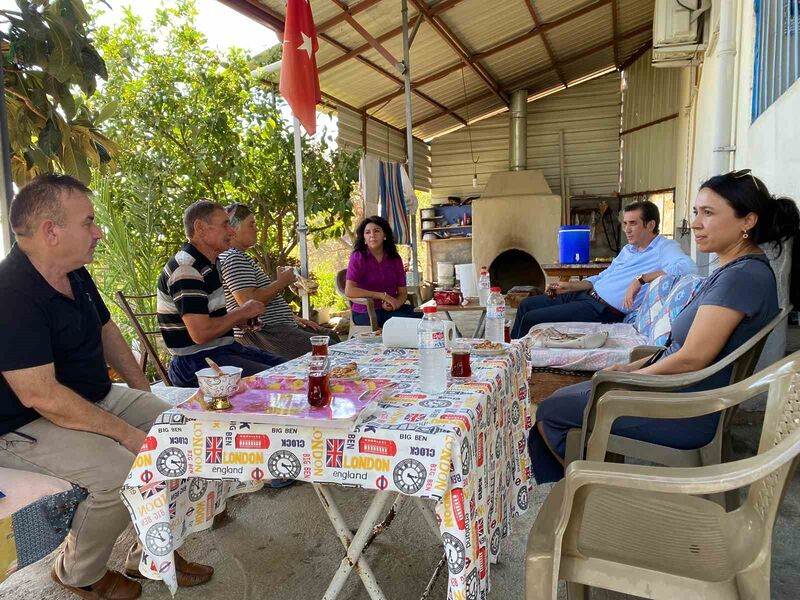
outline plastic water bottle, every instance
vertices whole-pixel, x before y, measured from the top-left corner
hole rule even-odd
[[[481,306],[486,306],[488,298],[490,294],[490,286],[491,288],[490,277],[487,268],[482,266],[478,282],[478,290],[479,302]]]
[[[437,308],[433,306],[425,306],[423,310],[423,317],[418,326],[418,342],[420,353],[420,371],[422,391],[428,394],[438,394],[444,392],[447,387],[447,353],[445,343],[445,326],[443,321],[436,319]]]
[[[506,307],[504,298],[499,287],[492,287],[491,292],[486,305],[485,338],[490,341],[503,343],[505,341],[504,330]]]

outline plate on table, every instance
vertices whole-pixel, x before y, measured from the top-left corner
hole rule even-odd
[[[377,331],[373,332],[362,332],[356,336],[361,342],[366,343],[382,343],[382,335],[381,331]]]
[[[476,343],[471,346],[471,354],[478,356],[493,356],[506,353],[510,348],[510,344],[495,342],[489,342],[488,339],[480,342]]]
[[[330,372],[329,377],[331,381],[352,381],[361,380],[362,377],[358,370],[357,364],[355,362],[351,362],[344,365],[333,367]]]

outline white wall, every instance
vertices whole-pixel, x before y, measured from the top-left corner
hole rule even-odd
[[[733,144],[735,148],[729,168],[734,169],[748,168],[766,183],[773,194],[784,195],[800,201],[800,106],[800,80],[796,83],[751,124],[751,105],[753,82],[755,35],[755,16],[753,0],[727,0],[737,12],[737,47],[734,96],[733,125]],[[715,54],[715,40],[720,2],[716,0],[711,16],[712,30],[711,42],[699,72],[699,85],[692,99],[692,82],[684,80],[681,91],[683,100],[693,99],[691,109],[694,113],[694,133],[688,133],[693,138],[686,151],[679,148],[678,181],[682,170],[689,170],[688,184],[677,196],[676,218],[690,208],[700,183],[712,175],[712,131],[717,99],[715,95],[715,79],[717,75],[717,58]],[[782,356],[785,349],[786,333],[784,328],[772,335],[763,353],[761,365],[769,364]],[[772,263],[779,280],[779,300],[782,306],[788,304],[788,253],[784,252],[784,257]]]

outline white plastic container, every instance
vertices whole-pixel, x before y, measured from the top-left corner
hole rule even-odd
[[[506,307],[504,298],[499,287],[492,287],[491,292],[486,305],[485,338],[490,341],[503,343],[505,341],[504,328],[506,311]]]
[[[490,282],[490,277],[487,269],[485,266],[481,268],[481,272],[478,281],[478,293],[479,301],[481,306],[487,306],[487,301],[490,294],[491,283]]]
[[[447,388],[447,354],[445,342],[445,326],[443,322],[435,317],[437,310],[435,306],[425,306],[423,310],[423,317],[418,326],[418,343],[420,354],[420,365],[419,369],[422,391],[427,394],[435,395],[444,392]]]

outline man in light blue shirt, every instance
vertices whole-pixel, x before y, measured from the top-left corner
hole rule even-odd
[[[519,306],[512,332],[512,338],[524,337],[535,324],[556,322],[593,322],[610,323],[621,322],[626,314],[637,309],[649,283],[665,273],[678,276],[697,272],[697,266],[681,249],[678,243],[659,235],[660,216],[657,206],[649,201],[637,201],[625,207],[623,213],[623,227],[628,243],[605,271],[596,276],[579,281],[561,282],[549,285],[546,294],[525,299]]]

